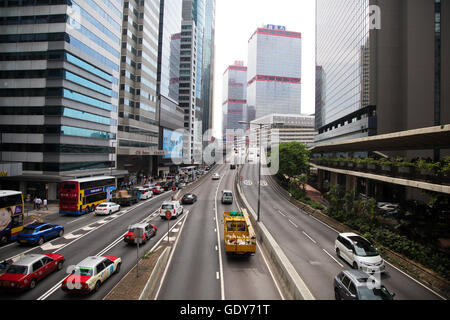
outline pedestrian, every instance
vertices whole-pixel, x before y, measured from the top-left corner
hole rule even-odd
[[[47,200],[45,197],[43,201],[43,207],[46,209],[44,210],[48,210]]]
[[[33,208],[34,210],[37,209],[37,198],[35,195],[33,202]]]
[[[37,210],[40,210],[40,206],[42,203],[42,201],[39,196],[36,200],[37,206]]]

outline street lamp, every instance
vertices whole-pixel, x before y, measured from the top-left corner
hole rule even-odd
[[[275,125],[278,126],[284,124],[282,123],[274,123],[270,124],[262,123],[255,123],[243,121],[240,121],[237,123],[242,124],[246,124],[251,126],[252,124],[255,125],[259,126],[259,153],[258,174],[258,199],[257,218],[257,222],[260,222],[260,196],[261,176],[261,169],[262,149],[262,127],[265,126],[269,126],[271,127]]]

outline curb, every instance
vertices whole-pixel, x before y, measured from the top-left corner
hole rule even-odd
[[[150,300],[150,299],[154,292],[157,283],[161,277],[163,271],[168,259],[171,247],[166,247],[165,249],[158,259],[158,260],[146,284],[146,285],[140,295],[139,300]]]

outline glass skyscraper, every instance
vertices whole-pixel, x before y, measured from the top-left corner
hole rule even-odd
[[[302,40],[301,33],[297,32],[287,31],[285,27],[281,26],[268,25],[263,28],[258,28],[249,40],[248,49],[247,96],[248,104],[247,121],[254,120],[248,115],[254,108],[256,119],[272,113],[289,114],[301,114],[301,88]]]
[[[2,0],[0,5],[0,127],[1,161],[22,163],[25,177],[21,177],[20,185],[14,186],[12,181],[7,183],[10,188],[55,199],[57,182],[68,177],[107,172],[115,166],[115,145],[117,130],[117,118],[122,12],[122,0],[108,0],[100,1],[88,0],[14,1]]]

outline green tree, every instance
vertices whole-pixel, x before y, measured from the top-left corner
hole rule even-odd
[[[305,144],[298,142],[290,142],[288,143],[281,143],[279,147],[279,168],[278,175],[281,179],[285,175],[292,177],[299,176],[303,174],[307,174],[309,170],[309,156],[310,152],[306,148]]]

